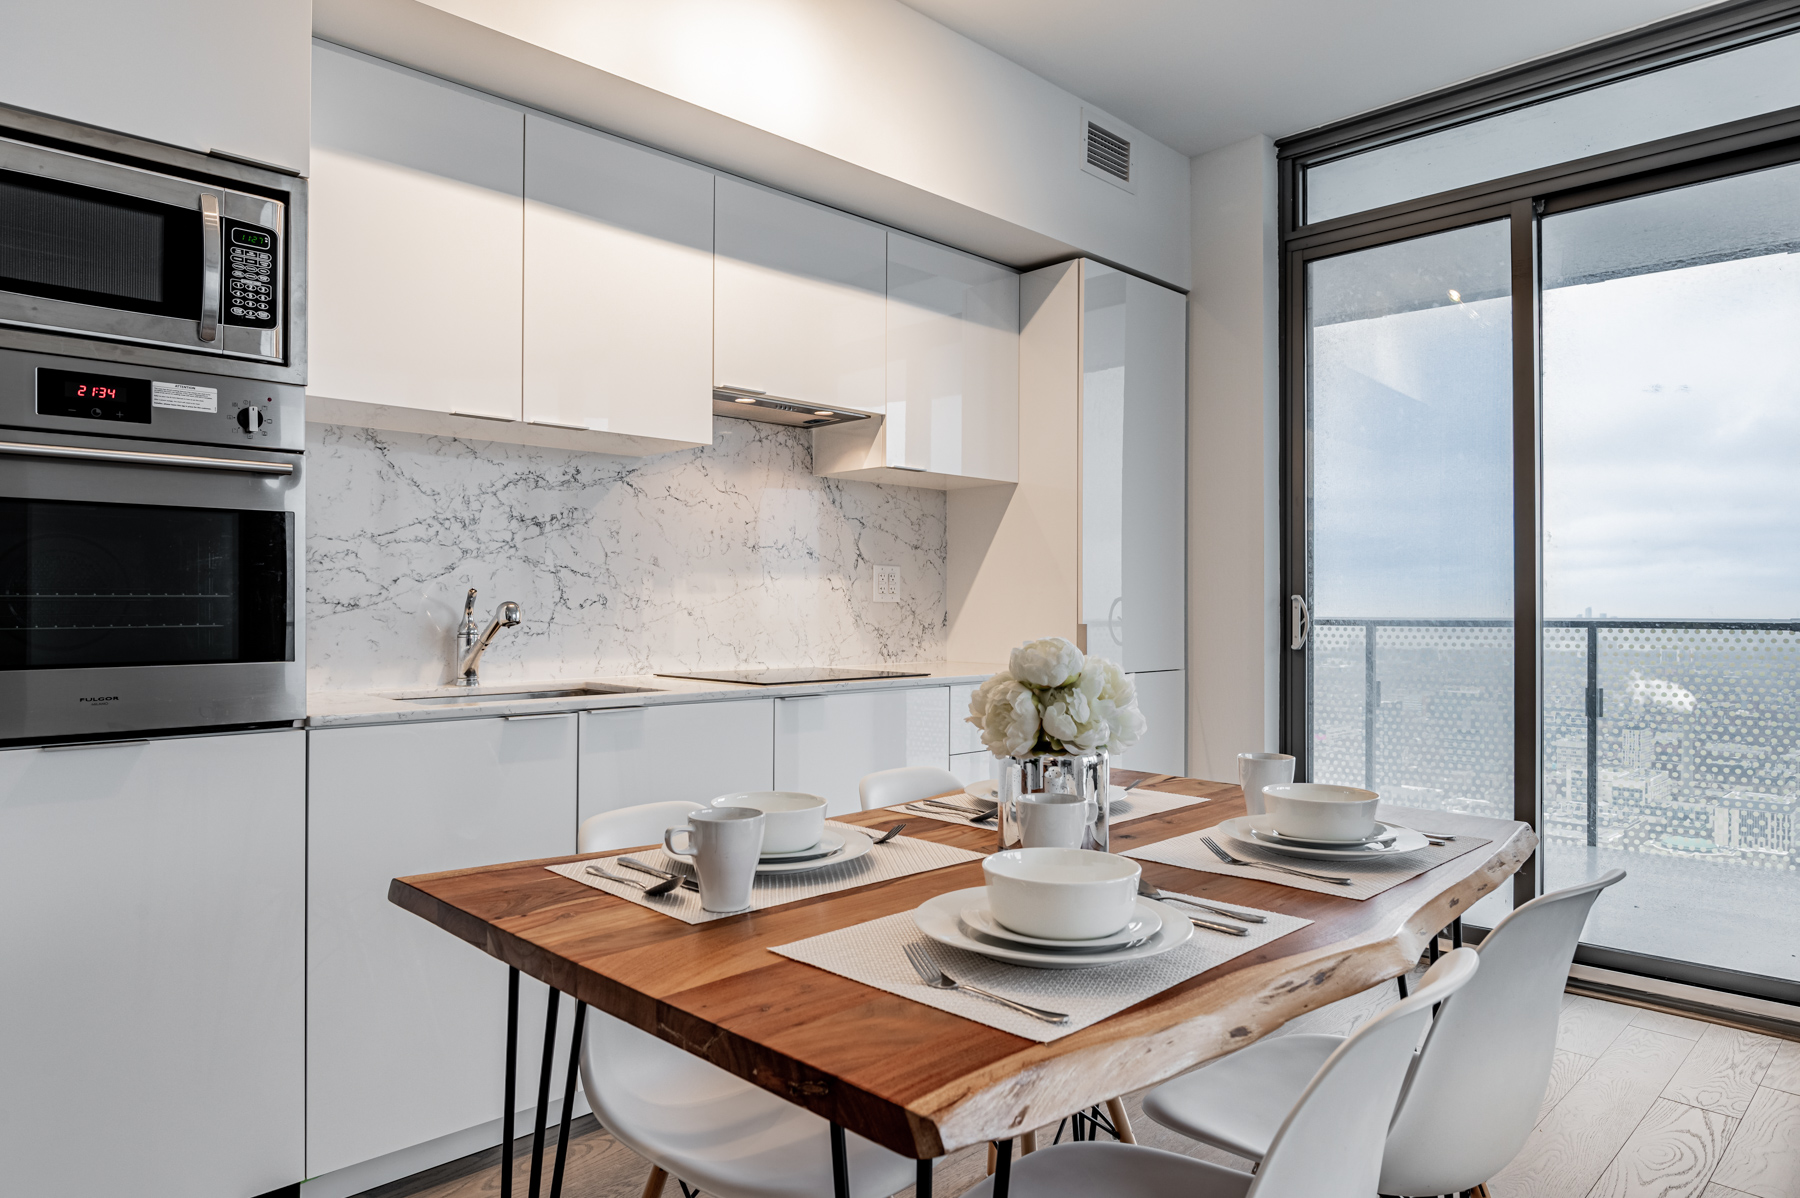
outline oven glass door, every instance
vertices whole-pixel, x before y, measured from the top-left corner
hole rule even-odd
[[[0,671],[294,661],[293,571],[295,526],[293,513],[0,497]]]

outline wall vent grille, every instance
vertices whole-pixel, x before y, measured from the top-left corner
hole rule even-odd
[[[1086,157],[1088,164],[1122,181],[1129,182],[1131,178],[1131,145],[1130,141],[1089,120],[1087,127]]]

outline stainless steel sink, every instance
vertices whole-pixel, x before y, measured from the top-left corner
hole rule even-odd
[[[573,687],[516,691],[472,690],[457,694],[407,695],[389,696],[400,701],[425,705],[462,705],[494,701],[520,701],[653,692],[655,688],[599,684],[592,684]]]

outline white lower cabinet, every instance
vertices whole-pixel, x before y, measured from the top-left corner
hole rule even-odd
[[[309,733],[307,909],[307,1175],[317,1176],[496,1120],[502,1108],[507,969],[487,954],[387,901],[389,881],[401,876],[573,852],[576,821],[576,714],[499,718],[315,730]],[[528,979],[522,984],[518,1108],[532,1105],[546,990]]]
[[[1120,768],[1181,775],[1186,775],[1185,670],[1170,670],[1130,674],[1136,688],[1139,708],[1148,724],[1143,739],[1113,762]]]
[[[79,1198],[107,1194],[149,1198],[243,1198],[294,1184],[304,1178],[305,733],[284,730],[0,752],[0,1024],[0,1191],[37,1198]]]
[[[774,788],[820,795],[828,800],[828,813],[838,815],[860,810],[858,783],[865,773],[911,765],[947,767],[949,689],[946,685],[847,692],[775,699]]]
[[[997,780],[997,760],[989,751],[984,750],[974,753],[952,754],[948,760],[949,771],[965,784],[993,780]]]
[[[625,708],[587,712],[580,717],[579,818],[583,820],[602,812],[649,803],[677,800],[706,803],[717,796],[733,792],[770,789],[774,781],[774,699],[759,699]]]

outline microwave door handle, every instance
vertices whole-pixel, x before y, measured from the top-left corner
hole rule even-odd
[[[203,193],[199,196],[202,224],[202,282],[201,305],[198,333],[199,340],[210,343],[217,339],[221,305],[222,233],[219,196]]]

